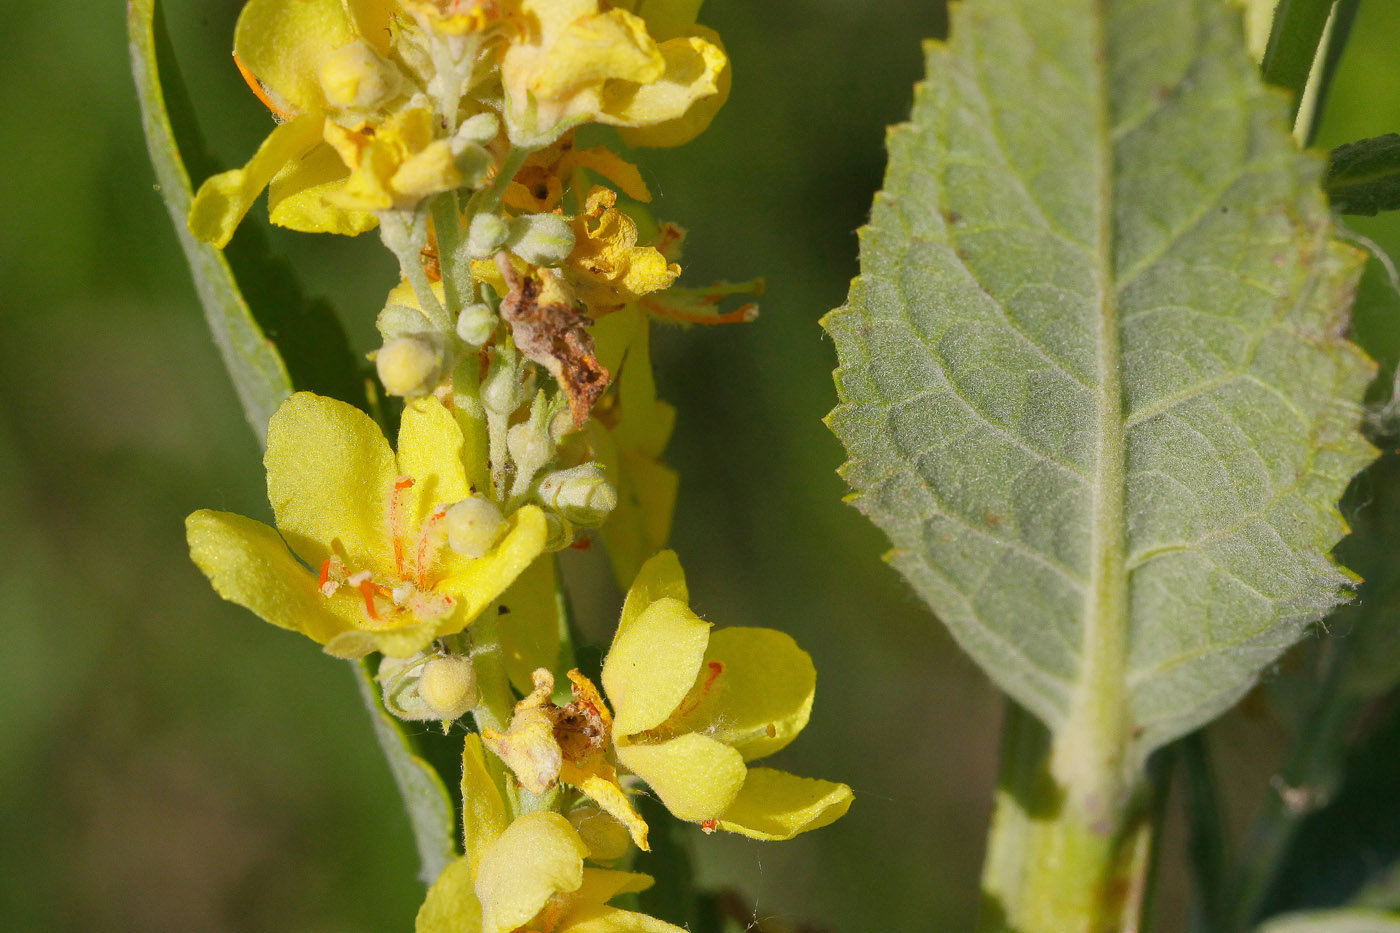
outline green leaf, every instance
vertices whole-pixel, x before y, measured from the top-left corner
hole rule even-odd
[[[384,710],[375,681],[365,660],[351,662],[361,694],[369,711],[376,738],[387,759],[396,784],[404,801],[420,858],[420,880],[431,884],[449,863],[458,857],[456,842],[456,819],[452,802],[444,783],[436,770],[416,754],[399,721]]]
[[[1338,146],[1331,152],[1325,184],[1334,209],[1341,213],[1367,216],[1400,208],[1400,135],[1392,133]]]
[[[1259,927],[1256,933],[1400,933],[1400,916],[1378,911],[1359,909],[1340,909],[1295,913],[1276,917]]]
[[[1056,736],[1058,778],[1073,783],[1075,768],[1134,774],[1148,752],[1213,718],[1237,701],[1270,662],[1351,590],[1352,580],[1326,556],[1346,530],[1334,506],[1349,479],[1374,456],[1359,430],[1359,402],[1374,367],[1344,336],[1362,256],[1336,241],[1318,182],[1321,166],[1290,141],[1287,101],[1264,88],[1243,47],[1238,12],[1215,0],[971,0],[954,8],[951,42],[928,46],[928,80],[917,92],[912,122],[892,130],[887,181],[861,237],[861,271],[846,305],[825,319],[838,348],[840,405],[828,420],[851,454],[844,470],[857,504],[894,542],[890,559],[998,685],[1047,724]]]
[[[212,285],[228,296],[230,308],[243,307],[251,316],[252,334],[242,335],[235,327],[234,334],[250,342],[254,336],[273,342],[293,390],[305,390],[336,398],[368,410],[363,361],[354,357],[341,322],[325,300],[307,298],[289,264],[272,253],[266,236],[258,224],[247,220],[223,252],[224,260]],[[158,158],[156,140],[147,135],[154,163],[162,157],[180,164],[179,185],[173,188],[162,179],[161,189],[188,257],[186,218],[191,197],[190,174],[202,179],[222,171],[199,131],[197,118],[157,6],[154,24],[154,62],[159,65],[159,90],[165,104],[163,151]],[[202,257],[219,252],[196,242]],[[191,258],[191,267],[200,286],[201,267]],[[260,437],[265,431],[265,423],[254,427]],[[241,328],[246,326],[240,317],[232,323]]]
[[[259,327],[241,293],[226,257],[218,250],[194,239],[185,225],[192,194],[189,177],[183,163],[165,103],[157,57],[156,0],[129,0],[127,17],[129,46],[147,143],[161,193],[169,211],[181,245],[191,269],[207,323],[235,387],[248,422],[260,443],[264,443],[268,419],[292,390],[292,383],[280,354]]]
[[[1268,41],[1261,66],[1264,78],[1268,83],[1290,90],[1294,114],[1298,111],[1333,4],[1333,0],[1278,0]]]

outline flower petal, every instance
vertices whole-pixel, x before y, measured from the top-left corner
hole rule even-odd
[[[411,532],[421,528],[435,508],[456,503],[470,496],[472,492],[463,463],[463,435],[454,417],[434,395],[411,400],[405,405],[398,435],[397,458],[398,472],[411,478],[415,483],[402,492],[401,502],[403,527]]]
[[[561,767],[560,776],[561,780],[576,787],[592,800],[604,811],[624,826],[635,845],[643,851],[649,851],[649,827],[633,806],[630,799],[618,783],[616,775],[611,766],[596,767],[580,766],[566,760]]]
[[[321,84],[321,67],[332,52],[360,37],[346,11],[343,0],[249,0],[238,17],[234,47],[237,58],[262,83],[300,114],[325,109],[326,103]]]
[[[269,497],[279,529],[292,548],[310,567],[317,568],[331,555],[333,543],[339,541],[350,573],[366,569],[388,574],[393,568],[388,532],[388,498],[395,477],[393,452],[376,424],[363,411],[343,402],[300,391],[286,400],[270,420],[265,458]]]
[[[804,778],[771,768],[752,768],[739,794],[719,818],[719,827],[756,839],[769,840],[786,840],[798,834],[828,825],[846,813],[853,799],[851,790],[847,785],[815,779]]]
[[[667,550],[658,553],[642,565],[628,591],[614,640],[634,624],[643,612],[654,602],[663,598],[670,598],[688,603],[688,591],[683,571],[675,552]]]
[[[345,590],[328,599],[319,593],[315,576],[296,560],[274,528],[237,514],[201,510],[190,515],[185,522],[192,560],[208,577],[219,596],[243,606],[274,625],[304,634],[322,645],[350,627],[346,620],[359,610],[353,598]]]
[[[498,627],[505,666],[512,685],[522,694],[527,694],[533,689],[532,674],[537,667],[544,667],[554,671],[558,658],[560,639],[554,560],[540,558],[529,565],[487,612],[496,612],[499,617]]]
[[[438,628],[438,636],[454,634],[467,626],[504,592],[544,550],[549,535],[544,512],[536,506],[524,506],[509,517],[505,537],[482,558],[472,559],[449,553],[445,562],[449,572],[436,587],[436,592],[453,598],[457,603],[456,609]]]
[[[462,781],[464,844],[467,859],[475,871],[488,847],[506,831],[509,820],[500,790],[487,768],[481,738],[476,734],[468,734],[464,744]]]
[[[462,857],[449,864],[440,874],[429,889],[426,897],[416,916],[415,933],[481,933],[481,908],[473,888],[473,877],[467,858]]]
[[[328,203],[327,198],[341,191],[350,173],[335,150],[327,145],[317,145],[299,160],[286,165],[270,184],[268,195],[269,216],[273,224],[302,232],[355,236],[376,228],[378,218],[370,212],[348,210]]]
[[[237,227],[260,194],[284,167],[295,162],[320,142],[323,119],[318,114],[308,113],[279,125],[265,138],[252,158],[241,168],[227,171],[207,179],[200,187],[191,205],[187,226],[196,238],[221,249],[230,241]]]
[[[587,847],[567,820],[557,813],[538,811],[518,817],[483,854],[476,873],[475,890],[483,909],[483,933],[508,933],[530,922],[555,894],[576,891],[583,882],[583,860],[587,853]]]
[[[709,30],[695,26],[692,36],[672,38],[660,44],[660,50],[666,61],[666,72],[660,80],[641,86],[616,81],[605,88],[599,121],[624,127],[619,133],[629,146],[669,147],[687,143],[707,128],[728,97],[732,80],[731,66],[717,35]]]
[[[815,692],[816,671],[809,655],[786,633],[766,628],[734,627],[714,631],[704,658],[707,669],[702,669],[694,707],[672,725],[675,729],[705,733],[736,748],[747,761],[774,753],[791,742],[808,722]]]
[[[654,744],[618,745],[615,750],[619,761],[646,782],[672,814],[683,820],[702,821],[716,817],[730,806],[744,784],[746,768],[739,753],[721,742],[696,733],[687,733],[670,740]]]
[[[568,915],[566,928],[561,928],[560,933],[686,933],[685,929],[665,922],[651,916],[610,907],[600,907]]]
[[[655,728],[671,716],[694,685],[708,641],[711,625],[694,614],[684,602],[667,596],[652,603],[625,629],[619,628],[602,668],[603,687],[614,708],[614,735],[625,736]]]
[[[580,18],[569,24],[549,47],[547,55],[530,80],[530,90],[539,101],[560,98],[592,85],[597,85],[609,79],[620,79],[632,82],[653,82],[665,73],[666,62],[641,19],[623,10],[614,10]]]
[[[583,882],[571,899],[574,909],[579,911],[602,906],[615,897],[624,894],[641,892],[652,887],[654,882],[651,876],[639,873],[595,868],[585,868]]]

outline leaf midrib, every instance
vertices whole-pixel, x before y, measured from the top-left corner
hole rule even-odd
[[[1054,765],[1056,774],[1084,806],[1112,808],[1125,751],[1126,721],[1127,590],[1125,504],[1126,495],[1124,423],[1118,295],[1114,270],[1114,152],[1111,111],[1108,93],[1110,52],[1105,39],[1105,0],[1096,0],[1092,26],[1097,68],[1094,74],[1097,233],[1094,258],[1099,288],[1095,432],[1096,446],[1091,502],[1090,580],[1084,610],[1080,674],[1064,729],[1057,738]]]

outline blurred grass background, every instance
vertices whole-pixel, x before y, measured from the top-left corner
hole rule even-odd
[[[145,155],[126,57],[121,4],[6,4],[0,18],[8,49],[0,59],[0,209],[0,578],[5,636],[0,676],[1,928],[16,930],[407,930],[421,895],[410,837],[348,672],[307,643],[218,600],[186,558],[182,518],[199,506],[266,515],[259,456],[207,334]],[[711,130],[687,148],[639,153],[658,216],[690,227],[684,282],[766,275],[763,315],[753,326],[663,332],[658,357],[662,393],[681,410],[670,458],[684,476],[674,539],[689,572],[697,608],[711,621],[785,628],[815,655],[822,685],[812,725],[778,764],[852,784],[859,797],[848,819],[783,846],[694,833],[693,846],[706,883],[737,886],[756,917],[810,918],[842,932],[969,929],[993,780],[999,702],[985,681],[878,557],[884,542],[841,498],[840,448],[818,420],[834,405],[833,351],[815,321],[842,301],[856,266],[856,235],[883,170],[883,127],[904,118],[922,62],[919,39],[943,33],[943,6],[935,0],[708,2],[702,19],[724,35],[736,67],[735,93]],[[175,45],[213,149],[228,165],[243,161],[268,129],[267,115],[243,87],[228,55],[237,0],[168,3]],[[1324,144],[1400,129],[1400,6],[1371,1],[1363,9],[1324,126]],[[333,300],[360,349],[371,348],[371,320],[395,274],[378,242],[269,232],[273,247],[303,271],[307,291]],[[1221,724],[1221,769],[1241,807],[1265,785],[1284,730],[1237,714]],[[1358,338],[1392,363],[1400,343],[1399,306],[1373,267],[1358,307]],[[1165,870],[1162,930],[1179,929],[1182,882],[1174,856]],[[1354,225],[1397,253],[1400,226],[1388,217]]]

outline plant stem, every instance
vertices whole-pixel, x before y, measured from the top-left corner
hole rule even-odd
[[[1273,782],[1273,788],[1240,851],[1243,859],[1231,888],[1236,893],[1228,924],[1221,929],[1244,932],[1252,929],[1274,887],[1297,830],[1305,817],[1327,801],[1333,792],[1346,752],[1346,738],[1358,708],[1356,697],[1341,689],[1342,665],[1334,654],[1326,660],[1328,667],[1315,704],[1293,744],[1289,758]]]
[[[1182,772],[1189,829],[1187,845],[1191,875],[1195,894],[1196,926],[1204,930],[1223,930],[1228,908],[1227,874],[1229,869],[1230,851],[1219,799],[1218,789],[1211,763],[1209,747],[1204,730],[1200,730],[1175,743],[1173,749]]]
[[[1262,71],[1265,82],[1290,90],[1293,95],[1293,116],[1297,115],[1308,78],[1333,5],[1333,0],[1279,0],[1262,64]]]
[[[1086,807],[1074,789],[1063,786],[1050,772],[1055,750],[1049,731],[1030,714],[1009,701],[1003,731],[1003,755],[983,883],[983,909],[978,928],[983,933],[1114,933],[1140,930],[1153,853],[1159,783],[1145,778],[1130,789],[1120,806]]]

